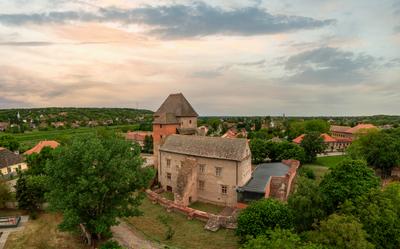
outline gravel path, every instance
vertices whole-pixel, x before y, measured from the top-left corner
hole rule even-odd
[[[125,223],[124,221],[120,220],[120,224],[117,226],[112,227],[111,230],[113,234],[113,238],[117,241],[123,246],[129,249],[159,249],[162,248],[158,245],[150,241],[143,239],[141,235],[140,237],[137,232],[133,230],[130,226]]]

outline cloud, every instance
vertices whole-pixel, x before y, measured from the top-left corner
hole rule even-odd
[[[323,47],[306,51],[290,57],[284,62],[284,68],[289,76],[285,77],[286,82],[306,84],[353,84],[361,82],[369,76],[369,71],[376,63],[376,58],[365,54],[357,54],[330,47]]]
[[[219,7],[214,7],[202,2],[197,2],[191,6],[181,4],[157,6],[145,6],[136,8],[126,9],[117,8],[113,7],[101,8],[93,12],[77,11],[54,11],[38,13],[22,14],[0,14],[0,23],[10,25],[63,23],[71,21],[90,22],[115,22],[123,24],[136,24],[150,26],[150,34],[167,38],[198,37],[217,34],[250,36],[254,35],[271,34],[301,30],[318,28],[335,23],[333,19],[319,20],[308,17],[287,15],[274,15],[259,7],[249,7],[230,10],[226,10]]]
[[[228,71],[234,67],[250,67],[263,68],[266,64],[266,59],[263,59],[259,60],[250,62],[234,63],[227,64],[211,70],[196,71],[191,74],[192,77],[199,78],[215,78],[221,76],[224,72]]]
[[[400,25],[398,25],[394,27],[394,32],[396,33],[400,33]]]
[[[22,42],[14,41],[8,41],[6,42],[0,42],[0,46],[14,46],[31,47],[44,46],[63,45],[87,45],[100,44],[104,44],[117,43],[117,41],[103,42],[91,41],[70,43],[62,42],[54,42],[34,41],[20,41]]]

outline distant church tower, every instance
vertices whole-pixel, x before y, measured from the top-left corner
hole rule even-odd
[[[198,115],[191,105],[183,95],[181,92],[176,94],[170,94],[167,98],[159,108],[154,114],[153,129],[153,144],[154,160],[154,164],[158,169],[159,149],[160,145],[165,137],[172,134],[177,134],[192,135],[196,134],[197,126],[197,119]]]

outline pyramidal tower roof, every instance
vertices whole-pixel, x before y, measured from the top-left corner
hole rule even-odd
[[[191,105],[187,100],[182,93],[179,93],[175,94],[170,94],[167,98],[159,108],[154,114],[154,117],[159,117],[172,114],[176,117],[197,117],[198,115]]]

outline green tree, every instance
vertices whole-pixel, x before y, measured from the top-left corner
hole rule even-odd
[[[324,248],[320,245],[302,242],[300,237],[296,234],[290,230],[277,228],[273,230],[268,230],[264,235],[260,235],[255,238],[251,239],[242,246],[242,249],[292,249],[296,248],[301,249],[322,249]]]
[[[352,201],[347,201],[342,207],[341,211],[347,214],[356,216],[361,222],[365,231],[369,234],[369,241],[373,243],[378,249],[395,249],[400,248],[400,188],[400,183],[394,183],[388,185],[383,191],[379,189],[373,189],[368,193],[361,196]]]
[[[8,185],[7,184],[4,180],[0,179],[0,208],[4,208],[5,207],[5,203],[11,200],[12,197],[11,192]]]
[[[309,120],[305,121],[304,126],[305,133],[315,132],[322,133],[328,133],[330,129],[330,126],[328,122],[324,120],[320,119],[312,119],[314,120]]]
[[[359,196],[361,196],[366,193],[371,189],[379,187],[379,179],[375,176],[373,171],[368,167],[364,161],[345,159],[329,172],[324,177],[320,185],[321,190],[326,199],[327,209],[332,212],[337,209],[338,205],[347,200],[352,200]]]
[[[53,150],[51,147],[47,146],[42,149],[40,153],[34,153],[26,157],[26,161],[29,166],[28,170],[24,173],[31,175],[44,175],[45,173],[45,169],[47,161],[53,159]]]
[[[317,154],[324,152],[326,148],[326,144],[325,144],[323,139],[318,132],[313,132],[306,134],[300,144],[300,146],[304,149],[305,153],[305,162],[314,162],[316,159]]]
[[[254,139],[250,140],[250,144],[249,144],[252,155],[252,160],[254,164],[258,164],[264,162],[267,157],[268,153],[268,145],[266,140],[255,138],[257,139]]]
[[[43,175],[29,175],[20,171],[16,186],[16,201],[17,199],[19,209],[27,210],[31,213],[31,217],[35,217],[37,212],[45,201],[44,196],[47,190],[47,186],[46,177]]]
[[[324,199],[319,187],[318,183],[314,180],[309,179],[301,177],[298,181],[297,190],[288,198],[288,205],[292,211],[294,218],[294,223],[297,231],[302,232],[311,229],[313,224],[317,222],[326,217],[326,213],[324,205]]]
[[[361,158],[366,160],[368,164],[382,170],[383,176],[385,177],[391,174],[391,171],[393,167],[400,165],[400,137],[396,136],[396,133],[391,134],[387,132],[383,132],[373,131],[359,137],[348,149],[349,155],[353,158]]]
[[[316,231],[309,232],[307,237],[312,241],[326,246],[329,248],[342,249],[364,249],[375,248],[374,245],[367,241],[368,234],[363,230],[363,227],[356,217],[351,216],[332,214],[328,219],[321,222]]]
[[[271,146],[270,153],[270,154],[274,154],[271,152],[273,148],[276,148],[276,151],[274,153],[276,157],[275,157],[273,161],[280,161],[288,159],[295,159],[304,162],[306,157],[304,149],[298,145],[293,143],[287,142],[281,142],[279,143],[275,143],[276,145],[275,146]]]
[[[290,210],[287,205],[274,199],[264,199],[257,201],[253,202],[245,209],[240,213],[237,220],[238,226],[236,233],[240,238],[243,243],[249,236],[254,237],[264,234],[265,231],[269,229],[274,229],[275,227],[279,227],[285,229],[289,229],[293,227],[293,216]]]
[[[143,152],[148,153],[153,153],[153,138],[150,134],[150,136],[146,135],[144,141]]]
[[[101,235],[108,234],[111,226],[118,223],[116,218],[121,217],[136,216],[142,213],[137,209],[144,195],[140,190],[148,187],[149,181],[154,175],[154,171],[147,168],[141,168],[142,162],[140,155],[140,148],[136,147],[132,150],[132,144],[117,136],[99,136],[92,135],[74,138],[71,143],[55,151],[55,158],[52,162],[47,164],[46,171],[49,178],[49,191],[46,195],[52,210],[62,211],[63,219],[60,228],[67,231],[75,230],[80,224],[84,226],[87,232],[95,238],[101,239]]]
[[[12,151],[16,151],[18,150],[20,145],[19,143],[14,136],[8,135],[2,135],[4,136],[0,136],[0,147],[3,147],[8,149]]]

